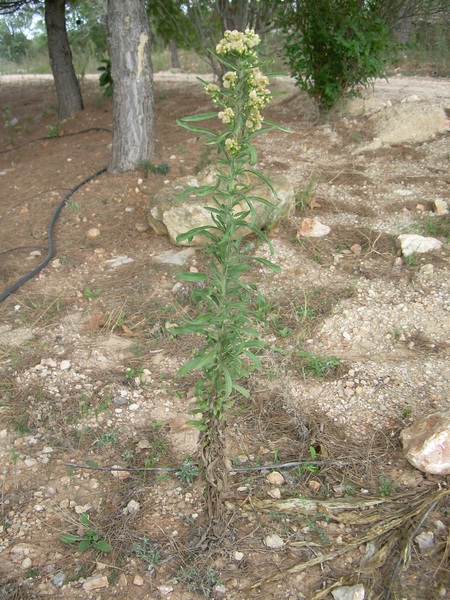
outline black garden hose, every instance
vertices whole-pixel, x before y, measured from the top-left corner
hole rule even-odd
[[[103,173],[107,170],[107,166],[105,166],[100,169],[83,180],[70,190],[63,198],[53,214],[49,227],[48,234],[48,253],[45,259],[33,270],[19,280],[0,295],[0,302],[3,302],[6,298],[17,290],[25,283],[34,277],[49,263],[52,258],[54,253],[53,232],[54,227],[59,215],[67,201],[71,196],[83,186]]]

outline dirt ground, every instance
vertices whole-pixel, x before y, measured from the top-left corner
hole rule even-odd
[[[191,252],[184,267],[166,261],[181,250],[149,229],[146,214],[149,198],[182,175],[195,174],[212,159],[201,142],[175,124],[177,117],[212,110],[196,78],[175,74],[156,74],[156,156],[152,166],[167,165],[168,173],[149,170],[118,176],[101,173],[70,196],[54,227],[55,254],[50,263],[0,304],[0,471],[2,475],[0,525],[0,598],[192,599],[206,597],[234,599],[330,599],[333,586],[363,584],[367,598],[403,598],[410,600],[450,598],[449,565],[450,496],[448,478],[424,475],[404,460],[398,433],[427,413],[449,409],[450,348],[450,215],[436,213],[435,200],[450,200],[450,84],[448,80],[394,77],[388,82],[381,81],[327,122],[320,121],[310,100],[285,79],[275,85],[286,92],[267,109],[266,117],[293,130],[258,139],[259,166],[288,175],[297,193],[297,214],[269,231],[282,272],[275,275],[256,269],[253,277],[267,300],[254,308],[265,321],[261,334],[270,343],[262,358],[264,368],[247,382],[251,400],[237,403],[229,424],[229,458],[234,469],[228,502],[229,531],[214,552],[198,546],[198,524],[202,522],[202,487],[185,472],[152,469],[178,469],[188,456],[195,457],[196,431],[185,424],[193,405],[194,376],[175,380],[174,373],[191,355],[197,340],[171,337],[167,327],[192,311],[188,288],[175,283],[179,270],[202,267],[202,251]],[[92,80],[83,81],[84,112],[59,125],[52,82],[45,78],[0,77],[0,294],[32,270],[47,256],[49,224],[56,208],[69,191],[108,163],[111,145],[112,106]],[[440,251],[402,258],[397,239],[401,233],[418,233],[444,242]],[[332,230],[322,238],[296,237],[304,217],[318,219]],[[59,539],[65,533],[90,542],[85,553]],[[434,541],[425,551],[416,536],[428,532]],[[271,482],[270,471],[282,473],[282,483]],[[99,540],[109,542],[109,552],[94,547]],[[320,466],[297,464],[309,460],[323,461]],[[254,249],[267,257],[267,248]]]

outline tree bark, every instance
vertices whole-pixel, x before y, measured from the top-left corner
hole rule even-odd
[[[45,0],[45,21],[48,40],[48,46],[50,63],[54,79],[59,105],[59,117],[61,120],[68,119],[83,109],[83,102],[80,87],[74,70],[71,51],[67,34],[65,18],[65,8],[66,0]]]
[[[113,86],[114,109],[113,114],[113,144],[109,170],[112,174],[136,170],[143,163],[152,159],[154,152],[154,103],[153,80],[150,46],[150,31],[146,8],[147,0],[108,0],[107,24]]]
[[[175,39],[171,39],[170,44],[171,64],[172,68],[177,69],[181,68],[179,59],[177,43]]]

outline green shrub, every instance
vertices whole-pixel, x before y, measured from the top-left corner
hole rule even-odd
[[[296,12],[290,15],[285,22],[286,37],[284,47],[287,62],[298,87],[305,91],[315,99],[321,111],[326,112],[335,107],[342,98],[358,94],[360,87],[369,85],[374,79],[385,75],[387,65],[400,46],[392,40],[387,25],[376,14],[376,2],[371,1],[361,4],[360,0],[304,0],[298,3]]]

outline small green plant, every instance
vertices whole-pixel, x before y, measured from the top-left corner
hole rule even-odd
[[[14,470],[17,466],[17,463],[20,457],[20,456],[14,448],[12,448],[11,451],[11,460]]]
[[[98,437],[95,441],[95,444],[98,450],[103,450],[106,446],[110,445],[114,445],[117,444],[117,436],[116,432],[107,432]]]
[[[110,544],[101,538],[100,534],[98,533],[92,528],[89,517],[87,513],[81,513],[80,518],[80,522],[85,531],[80,535],[70,534],[64,534],[60,536],[60,541],[70,544],[77,544],[77,551],[81,553],[90,548],[106,553],[110,552],[111,548]]]
[[[199,469],[197,465],[193,462],[191,458],[187,457],[183,462],[180,467],[177,473],[178,478],[185,483],[192,483],[197,477],[199,473]]]
[[[219,157],[217,162],[215,182],[211,185],[187,188],[176,198],[181,199],[192,194],[209,199],[205,209],[211,214],[211,224],[193,229],[178,236],[177,242],[192,241],[194,237],[203,237],[206,242],[204,254],[208,262],[204,272],[178,274],[178,280],[200,284],[193,294],[193,299],[203,311],[194,318],[187,318],[184,323],[171,329],[175,335],[192,334],[202,337],[204,343],[178,372],[178,377],[199,370],[202,375],[195,385],[197,401],[195,411],[201,418],[191,422],[200,429],[199,445],[204,467],[209,525],[220,538],[226,525],[223,507],[223,494],[228,486],[225,459],[225,440],[226,418],[238,395],[249,398],[249,392],[240,383],[254,369],[262,369],[258,354],[265,345],[253,323],[252,299],[257,293],[256,285],[245,280],[243,276],[251,271],[255,262],[276,272],[281,269],[267,259],[250,254],[243,241],[244,233],[253,233],[274,252],[269,238],[256,225],[255,203],[262,204],[270,217],[277,210],[271,202],[253,194],[248,177],[259,183],[265,183],[275,199],[277,195],[271,183],[264,174],[256,170],[257,152],[250,138],[277,127],[263,118],[260,111],[268,104],[272,96],[267,87],[269,79],[260,71],[260,62],[255,48],[260,42],[259,36],[249,29],[244,32],[227,31],[217,46],[214,55],[227,71],[223,76],[223,88],[200,79],[219,111],[186,117],[178,121],[181,126],[205,138],[207,145],[217,149]],[[200,127],[195,123],[219,117],[225,128],[219,132]]]
[[[317,315],[316,311],[305,303],[304,305],[299,305],[295,307],[297,315],[302,321],[309,320],[315,318]]]
[[[381,497],[387,497],[391,495],[398,486],[398,482],[394,482],[390,480],[390,478],[382,476],[380,476],[379,479],[379,492]]]
[[[26,570],[24,575],[26,579],[27,578],[34,578],[38,576],[39,574],[39,573],[38,569],[34,567],[31,567]]]
[[[318,513],[306,519],[306,524],[309,528],[317,533],[321,540],[324,545],[329,545],[330,541],[328,537],[323,529],[317,521],[318,518],[325,517],[326,521],[329,522],[329,516],[324,514],[320,514]]]
[[[340,363],[340,359],[335,356],[320,356],[307,351],[299,350],[296,355],[301,361],[305,374],[320,377],[324,377],[330,374]]]
[[[52,138],[54,137],[58,137],[58,134],[59,136],[61,130],[60,123],[58,122],[48,126],[48,136]]]
[[[162,163],[158,165],[154,165],[151,161],[144,161],[142,165],[144,175],[144,179],[148,177],[149,173],[156,174],[166,175],[170,171],[170,167],[166,163]]]
[[[101,289],[92,289],[89,287],[87,287],[84,292],[85,297],[88,298],[93,299],[97,298],[101,295],[102,291]]]
[[[295,194],[295,202],[296,208],[298,212],[303,212],[308,209],[309,206],[317,191],[318,186],[320,182],[320,177],[314,174],[312,174],[306,183],[305,187],[298,190]]]
[[[136,356],[138,357],[143,355],[145,349],[143,345],[138,343],[134,343],[130,348],[130,352]]]
[[[220,576],[213,568],[208,565],[205,569],[193,567],[180,567],[176,575],[177,581],[185,585],[191,592],[198,592],[202,594],[207,598],[211,597],[214,592],[214,588],[222,584]]]
[[[356,493],[355,487],[350,484],[344,484],[344,496],[354,496]]]
[[[143,367],[136,369],[132,367],[130,367],[126,369],[125,374],[125,378],[129,380],[134,378],[136,377],[140,379],[143,373]]]
[[[402,408],[402,412],[403,418],[407,419],[411,417],[412,411],[411,407],[410,406],[406,406]]]
[[[100,62],[104,63],[96,69],[101,73],[99,77],[99,85],[103,90],[103,95],[107,97],[113,97],[113,81],[111,71],[111,63],[109,59],[105,59]]]
[[[393,337],[395,341],[399,341],[401,338],[403,334],[403,328],[401,327],[396,327],[393,332]]]
[[[440,216],[436,215],[437,216],[428,216],[418,222],[414,228],[417,233],[421,235],[438,238],[442,239],[445,243],[450,243],[450,220],[447,215]]]
[[[301,477],[305,471],[311,473],[316,473],[320,470],[318,466],[316,465],[309,465],[305,464],[307,465],[301,465],[297,466],[296,471],[297,476]],[[309,450],[309,451],[312,463],[313,462],[317,461],[317,453],[314,447],[310,445]]]
[[[144,535],[137,541],[132,543],[131,549],[133,553],[138,558],[144,562],[151,566],[157,566],[161,561],[161,554],[159,550],[153,546],[150,540]]]
[[[83,207],[82,206],[78,201],[72,201],[68,203],[67,202],[67,207],[74,212],[78,212],[82,210]]]
[[[420,260],[418,255],[415,251],[411,254],[406,256],[403,256],[403,261],[406,266],[411,267],[415,267],[419,265],[420,264]]]

